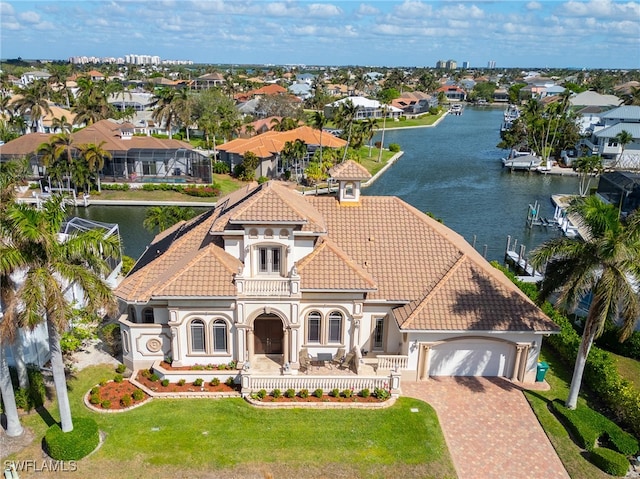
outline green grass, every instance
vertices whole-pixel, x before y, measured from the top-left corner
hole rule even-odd
[[[611,477],[586,460],[582,449],[575,444],[564,427],[549,409],[550,404],[554,399],[567,400],[572,371],[566,368],[548,347],[544,347],[540,359],[546,361],[550,366],[545,378],[552,388],[548,391],[525,391],[525,395],[537,417],[569,474],[572,479],[591,478],[595,479]],[[581,396],[578,402],[579,406],[586,406],[586,400]]]
[[[640,361],[622,356],[609,352],[612,357],[616,359],[617,367],[618,371],[622,377],[630,382],[634,388],[640,391]]]
[[[196,477],[203,471],[246,476],[252,471],[267,471],[277,477],[415,477],[455,477],[455,472],[434,410],[424,402],[402,397],[390,408],[379,410],[346,409],[342,410],[280,409],[276,410],[255,408],[240,399],[209,400],[205,399],[155,400],[136,409],[121,414],[100,414],[89,411],[82,403],[82,395],[102,378],[113,374],[110,367],[94,367],[83,371],[69,383],[72,388],[70,398],[74,417],[93,417],[106,435],[106,440],[100,450],[80,463],[82,477],[113,477],[114,467],[121,472],[118,477],[139,477],[144,476],[172,477],[178,470],[190,477]],[[23,423],[35,432],[34,445],[10,459],[39,458],[38,445],[48,425],[39,414],[23,417]],[[48,411],[57,418],[56,405],[47,405]],[[410,408],[418,408],[419,412],[411,413]]]
[[[410,128],[430,126],[432,125],[440,118],[444,115],[445,111],[443,111],[436,115],[426,114],[421,116],[417,118],[413,118],[401,119],[398,121],[391,121],[387,120],[386,125],[386,129],[397,128]],[[380,123],[379,130],[380,130],[382,125]]]

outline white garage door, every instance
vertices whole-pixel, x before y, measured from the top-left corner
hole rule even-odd
[[[510,376],[512,372],[515,348],[514,346],[504,342],[491,341],[479,340],[464,340],[452,341],[432,347],[430,351],[429,376]]]

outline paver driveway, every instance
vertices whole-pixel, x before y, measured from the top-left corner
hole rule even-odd
[[[436,411],[459,478],[490,479],[570,479],[566,471],[520,389],[500,378],[456,377],[437,377],[424,382],[402,382],[403,395],[423,400],[433,406]]]

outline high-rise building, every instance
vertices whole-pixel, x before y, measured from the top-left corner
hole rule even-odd
[[[451,59],[447,60],[445,67],[448,70],[453,70],[457,69],[457,62],[454,60]]]
[[[469,61],[466,61],[462,62],[462,67],[463,69],[467,69],[470,68],[470,63]]]
[[[496,61],[495,60],[492,60],[488,61],[487,67],[490,69],[495,69],[496,65]]]

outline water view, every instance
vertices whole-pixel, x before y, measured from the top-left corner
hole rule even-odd
[[[476,236],[476,249],[482,253],[486,245],[488,259],[502,260],[507,236],[511,236],[527,246],[527,251],[558,232],[537,227],[530,230],[525,225],[528,204],[537,200],[541,206],[541,216],[551,217],[553,213],[550,196],[556,193],[576,193],[578,180],[573,177],[546,176],[533,173],[510,173],[502,168],[500,157],[504,152],[496,148],[502,116],[502,109],[466,108],[461,116],[447,116],[437,127],[386,131],[384,144],[399,143],[405,155],[375,183],[363,191],[367,195],[397,195],[420,210],[433,214],[472,243]],[[98,221],[119,224],[125,254],[137,258],[154,236],[142,227],[145,211],[145,207],[95,206],[72,209],[71,214]]]

